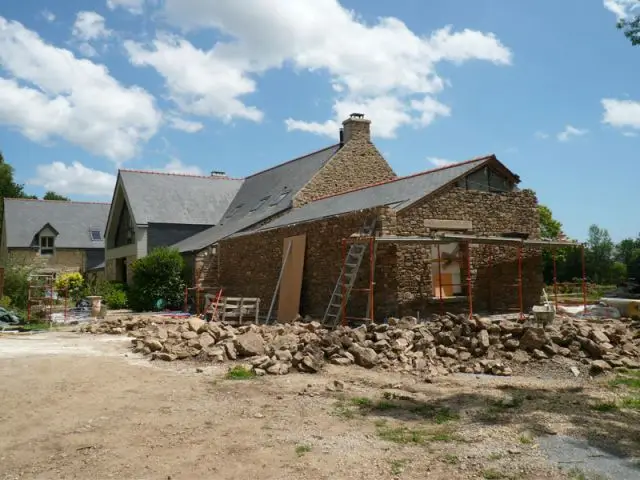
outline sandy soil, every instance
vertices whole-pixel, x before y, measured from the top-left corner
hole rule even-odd
[[[579,378],[574,380],[521,377],[448,376],[427,384],[418,378],[352,368],[331,367],[320,376],[295,374],[246,380],[225,380],[226,366],[149,362],[127,351],[128,338],[56,333],[20,337],[0,337],[0,479],[314,479],[461,479],[474,478],[553,479],[576,478],[581,465],[552,463],[541,446],[542,437],[568,435],[586,440],[590,445],[619,459],[640,454],[640,422],[635,414],[624,411],[604,413],[593,411],[591,404],[616,395],[598,384]],[[335,391],[334,380],[345,382],[343,391]]]

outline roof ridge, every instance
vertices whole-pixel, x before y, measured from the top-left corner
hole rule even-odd
[[[112,203],[110,202],[82,201],[66,200],[57,200],[45,199],[29,198],[5,197],[4,200],[26,201],[33,202],[47,202],[65,204],[86,204],[105,205],[109,205]]]
[[[243,180],[246,178],[238,177],[221,176],[207,175],[200,175],[185,173],[166,172],[150,170],[132,169],[119,169],[119,172],[139,173],[148,174],[160,175],[175,176],[183,177],[200,178],[220,180]]]
[[[284,162],[265,169],[252,174],[244,178],[247,179],[269,171],[294,162],[329,149],[334,148],[341,144],[337,143],[326,147],[310,152],[292,159]]]
[[[346,194],[395,182],[428,174],[433,173],[451,168],[476,162],[483,160],[487,160],[493,157],[494,153],[482,156],[476,157],[468,160],[454,163],[440,167],[435,168],[396,178],[354,188],[343,192],[330,194],[320,197],[314,200],[310,203]]]

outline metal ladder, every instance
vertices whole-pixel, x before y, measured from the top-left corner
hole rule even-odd
[[[344,302],[348,302],[349,297],[354,284],[363,258],[369,245],[362,243],[352,243],[349,248],[344,264],[333,291],[330,301],[323,318],[323,324],[334,328],[339,323],[342,313],[343,293],[345,297]],[[377,220],[375,216],[372,220],[366,221],[358,235],[364,237],[371,237],[374,233]],[[344,292],[343,289],[343,280],[344,282]]]

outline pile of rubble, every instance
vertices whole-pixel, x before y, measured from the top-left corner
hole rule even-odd
[[[570,358],[587,366],[594,375],[615,367],[640,368],[640,330],[636,324],[614,321],[593,326],[582,320],[563,318],[548,327],[526,326],[518,322],[447,314],[419,324],[415,318],[391,319],[388,324],[373,324],[356,328],[340,327],[334,330],[325,329],[317,322],[270,325],[250,325],[235,327],[224,323],[204,321],[198,318],[175,320],[147,317],[114,319],[86,327],[87,331],[95,333],[128,333],[132,338],[133,351],[166,361],[191,358],[206,361],[220,362],[243,359],[259,374],[285,374],[292,370],[314,373],[322,369],[326,362],[338,365],[359,365],[366,368],[375,367],[395,371],[434,375],[455,372],[512,375],[511,362],[524,363],[538,361],[560,356]]]

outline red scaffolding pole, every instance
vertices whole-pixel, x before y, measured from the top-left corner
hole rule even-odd
[[[523,292],[522,269],[522,246],[518,245],[518,289],[519,311],[519,318],[522,320],[524,316],[523,311],[524,310],[523,305]]]
[[[558,302],[557,281],[557,268],[556,249],[554,248],[552,249],[553,267],[553,278],[554,286],[553,284],[554,294],[554,298],[555,308],[557,312],[558,306]]]
[[[488,301],[489,313],[493,313],[493,308],[492,281],[493,259],[493,249],[491,245],[486,245],[489,250],[488,259],[488,293],[489,291]]]
[[[473,301],[472,297],[473,295],[472,288],[471,265],[471,242],[466,242],[467,246],[467,279],[468,295],[469,313],[469,317],[473,317]]]
[[[438,266],[438,280],[439,288],[438,295],[440,303],[441,315],[445,314],[443,294],[442,271],[442,260],[441,253],[440,244],[437,244]]]
[[[585,251],[585,247],[583,243],[581,246],[582,275],[582,284],[583,306],[583,312],[586,313],[586,303],[587,303],[586,299],[587,295],[586,286],[586,272]]]

